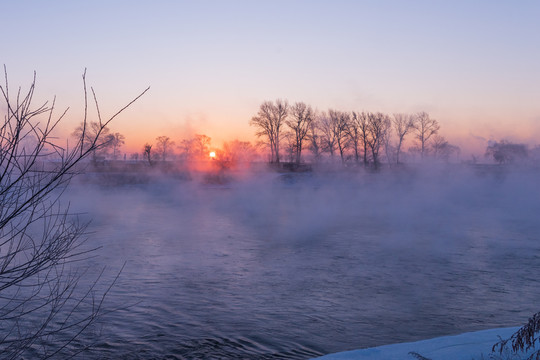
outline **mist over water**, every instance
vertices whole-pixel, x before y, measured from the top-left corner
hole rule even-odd
[[[115,358],[308,358],[333,352],[523,323],[538,309],[540,262],[540,192],[538,171],[493,168],[477,169],[457,166],[431,169],[403,169],[378,173],[320,172],[297,174],[260,173],[220,186],[166,179],[143,185],[105,186],[75,184],[66,195],[73,211],[84,212],[83,217],[93,218],[88,246],[100,246],[99,256],[88,260],[96,272],[107,265],[105,276],[113,277],[125,262],[125,268],[108,297],[108,307],[121,309],[103,316],[101,334],[91,355]]]

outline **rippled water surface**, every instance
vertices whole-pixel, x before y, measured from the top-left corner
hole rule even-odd
[[[95,269],[107,266],[104,281],[111,280],[125,261],[125,268],[107,299],[107,307],[119,309],[103,317],[101,335],[89,357],[148,359],[171,358],[293,358],[304,359],[334,352],[502,326],[519,325],[538,309],[540,262],[540,193],[535,176],[529,174],[502,177],[446,174],[437,177],[365,175],[344,180],[306,176],[294,181],[273,177],[236,183],[222,188],[183,182],[162,182],[144,186],[92,187],[76,185],[68,195],[75,211],[85,211],[92,220],[90,242],[101,247],[98,257],[89,260]]]

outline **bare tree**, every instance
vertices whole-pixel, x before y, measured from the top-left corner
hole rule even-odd
[[[345,152],[348,146],[348,142],[347,129],[349,125],[350,117],[348,113],[331,109],[328,113],[330,121],[331,126],[331,130],[340,154],[341,161],[344,165],[345,161]]]
[[[185,161],[188,161],[192,160],[193,156],[193,152],[192,139],[183,139],[178,146],[178,147],[180,151],[180,158]]]
[[[301,158],[301,154],[303,147],[303,143],[307,136],[311,125],[314,120],[314,112],[311,107],[302,102],[298,102],[290,107],[290,117],[285,120],[285,123],[289,126],[292,131],[293,148],[294,156],[296,164],[300,164]]]
[[[192,140],[191,141],[191,145],[193,149],[193,152],[197,159],[201,160],[205,160],[208,159],[209,153],[209,149],[211,142],[211,138],[206,135],[202,134],[196,134]]]
[[[193,138],[189,139],[183,139],[178,147],[180,150],[180,154],[182,159],[187,161],[200,160],[204,160],[208,159],[209,155],[209,151],[211,142],[211,138],[206,135],[202,134],[196,134]]]
[[[274,102],[268,101],[263,102],[260,106],[257,116],[252,117],[249,124],[258,128],[256,135],[259,137],[266,137],[271,151],[271,162],[279,163],[280,139],[282,131],[282,127],[288,115],[289,109],[288,102],[279,99]]]
[[[169,156],[175,143],[167,136],[160,136],[156,138],[156,154],[160,159],[162,161],[166,161],[168,156]]]
[[[330,116],[327,113],[323,112],[319,116],[319,120],[318,120],[321,138],[322,151],[326,152],[330,154],[331,158],[333,158],[335,154],[337,140],[336,139],[336,134],[334,130],[334,125]]]
[[[434,159],[443,159],[446,158],[447,160],[449,155],[447,150],[449,145],[448,141],[442,136],[438,135],[432,136],[432,140],[430,144],[431,155],[432,155]]]
[[[329,153],[332,158],[333,158],[337,149],[339,152],[340,158],[342,163],[345,163],[345,152],[349,144],[348,130],[350,118],[348,113],[331,109],[326,113],[321,113],[319,120],[319,124],[321,135],[322,150]]]
[[[350,119],[347,124],[345,131],[349,139],[349,142],[354,152],[354,157],[355,163],[359,163],[360,155],[360,150],[361,136],[359,120],[357,112],[352,112],[352,116],[350,116]]]
[[[451,156],[455,154],[459,154],[460,150],[458,146],[453,145],[448,142],[443,136],[435,135],[433,137],[430,145],[431,153],[434,159],[443,161],[448,162]]]
[[[153,156],[152,149],[153,145],[148,143],[145,143],[143,146],[143,150],[142,152],[143,158],[147,160],[149,165],[152,166],[153,164]]]
[[[223,152],[222,156],[224,160],[229,162],[235,165],[241,163],[250,163],[255,156],[256,150],[250,142],[237,140],[232,140],[223,144]]]
[[[375,168],[379,167],[380,163],[379,153],[385,137],[386,133],[390,127],[390,118],[386,115],[382,113],[368,113],[367,133],[368,137],[367,143],[371,151],[373,165]]]
[[[401,151],[402,146],[406,135],[414,129],[414,117],[410,115],[406,114],[394,114],[392,120],[395,132],[398,138],[398,142],[396,148],[396,164],[399,164],[399,158]]]
[[[346,132],[349,138],[351,144],[353,148],[355,157],[355,160],[358,164],[359,160],[360,150],[362,151],[363,157],[363,163],[365,167],[368,163],[369,148],[368,121],[368,114],[364,112],[360,113],[352,112],[352,115],[347,127]]]
[[[314,161],[316,162],[320,161],[322,149],[320,129],[319,118],[318,114],[314,114],[314,118],[308,128],[308,134],[309,148],[314,158]]]
[[[287,132],[283,134],[282,139],[282,143],[285,142],[285,148],[284,146],[285,151],[286,161],[290,163],[296,163],[296,144],[294,134],[291,132]]]
[[[390,118],[388,122],[388,127],[386,131],[384,132],[383,136],[383,140],[382,140],[386,157],[387,164],[390,166],[395,162],[397,157],[396,152],[396,148],[392,143],[392,136],[393,134],[391,130],[391,123]]]
[[[24,92],[19,88],[12,97],[8,83],[7,71],[4,66],[5,85],[0,85],[0,107],[6,111],[0,130],[0,294],[2,302],[0,308],[0,357],[10,359],[60,356],[64,358],[74,356],[86,348],[73,345],[74,340],[82,334],[100,315],[107,289],[98,296],[97,281],[84,291],[78,281],[85,272],[77,271],[74,264],[89,254],[82,246],[86,225],[76,221],[60,203],[60,196],[72,177],[79,172],[81,162],[103,146],[101,136],[111,121],[149,89],[146,90],[118,112],[106,120],[102,120],[94,91],[92,91],[99,120],[94,136],[88,136],[87,108],[88,108],[85,73],[83,79],[85,102],[85,112],[80,135],[72,148],[63,148],[52,142],[52,134],[66,113],[55,114],[55,101],[36,107],[32,104],[36,80],[35,75],[28,91]],[[51,157],[55,157],[57,161],[47,161]]]
[[[117,153],[121,146],[125,144],[125,136],[118,132],[111,134],[111,147],[113,151],[113,159],[116,160],[117,158]]]
[[[429,140],[432,136],[437,134],[440,129],[440,126],[437,120],[430,118],[429,114],[425,112],[421,112],[416,115],[414,123],[414,128],[416,132],[416,138],[419,143],[420,152],[422,160],[423,160],[427,152],[427,145]]]
[[[81,124],[73,131],[72,136],[77,140],[84,137],[83,146],[86,151],[89,148],[93,145],[93,139],[97,139],[97,143],[98,147],[91,151],[92,159],[95,163],[99,158],[104,158],[112,144],[113,137],[110,133],[110,130],[107,126],[103,128],[101,122],[93,121],[88,123],[81,122]]]

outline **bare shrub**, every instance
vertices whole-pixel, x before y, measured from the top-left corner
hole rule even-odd
[[[540,312],[533,315],[528,321],[528,322],[509,338],[498,342],[492,347],[492,351],[501,354],[511,345],[512,352],[516,353],[522,351],[528,352],[531,350],[535,349],[536,344],[540,342],[540,337],[539,333],[540,329]],[[536,350],[528,355],[527,360],[540,360],[540,350]]]
[[[5,113],[3,121],[0,125],[0,357],[4,359],[65,357],[72,356],[86,349],[85,345],[70,346],[91,326],[102,312],[103,301],[112,284],[103,285],[99,277],[83,287],[79,282],[86,273],[75,263],[88,257],[93,251],[91,247],[83,246],[87,224],[82,223],[70,214],[69,207],[60,204],[60,197],[71,179],[82,170],[81,162],[103,146],[101,138],[106,127],[113,119],[145,93],[148,88],[122,109],[106,120],[102,120],[94,90],[91,88],[98,117],[99,126],[92,137],[88,139],[87,112],[88,107],[86,79],[83,73],[85,112],[80,134],[74,147],[70,149],[60,147],[52,141],[53,132],[64,117],[67,110],[56,116],[55,101],[36,107],[32,105],[36,81],[36,73],[27,92],[19,88],[11,94],[6,68],[4,67],[5,84],[0,85],[0,107]]]

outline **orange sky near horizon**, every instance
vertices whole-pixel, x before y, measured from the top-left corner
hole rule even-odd
[[[255,128],[249,125],[249,121],[257,112],[259,103],[254,103],[247,107],[234,109],[229,107],[223,108],[208,106],[208,110],[198,109],[192,112],[185,112],[178,108],[176,117],[173,111],[154,111],[145,101],[145,96],[151,96],[151,91],[117,117],[110,125],[111,132],[121,132],[126,138],[126,143],[121,152],[129,153],[140,152],[145,143],[153,144],[158,136],[167,135],[178,145],[182,139],[188,139],[196,134],[204,134],[212,138],[212,148],[222,148],[223,142],[236,139],[244,141],[256,142]],[[531,146],[540,145],[540,119],[536,119],[533,114],[519,114],[516,108],[516,113],[504,113],[495,108],[490,111],[487,109],[458,112],[452,109],[431,109],[430,115],[441,123],[440,134],[452,143],[460,146],[464,157],[483,154],[488,141],[506,139],[511,141],[524,142]],[[68,137],[82,117],[80,109],[71,108],[58,133],[58,137]],[[423,110],[419,108],[415,110],[402,111],[398,109],[376,110],[360,108],[360,111],[381,111],[391,114],[399,112],[415,113]],[[103,117],[112,114],[129,101],[116,105],[108,104],[106,112],[101,109]],[[413,141],[413,135],[408,135],[406,140],[409,146]],[[510,123],[506,120],[513,117],[522,119]],[[89,120],[96,120],[95,114],[91,110]],[[323,110],[330,108],[345,110],[336,106],[329,106]]]
[[[186,111],[181,102],[170,110],[160,107],[155,110],[152,87],[149,92],[116,118],[110,127],[113,132],[120,132],[126,136],[126,143],[122,151],[127,153],[140,152],[145,143],[154,143],[157,136],[167,135],[178,145],[182,139],[187,139],[196,134],[204,134],[212,138],[212,147],[221,148],[224,141],[237,140],[256,142],[255,128],[249,125],[249,121],[257,112],[261,102],[267,100],[275,100],[275,98],[265,98],[249,103],[229,104],[214,106],[207,104],[192,108]],[[403,112],[412,114],[422,111],[426,111],[441,124],[440,134],[452,143],[460,146],[465,157],[483,154],[489,140],[499,140],[503,139],[526,143],[531,146],[540,145],[540,118],[534,116],[540,112],[540,107],[521,110],[519,106],[503,109],[494,104],[493,108],[456,107],[408,107],[404,109],[388,106],[384,108],[354,107],[344,102],[324,103],[325,107],[319,106],[315,103],[302,100],[323,112],[329,108],[348,111],[382,111],[389,114]],[[82,106],[69,114],[63,126],[67,127],[61,133],[68,136],[77,123],[75,119],[82,119]],[[124,102],[115,104],[109,101],[106,107],[99,104],[104,117],[113,114],[131,99],[124,95]],[[95,112],[90,111],[90,120],[96,119]],[[412,144],[412,136],[408,135],[408,144]],[[137,94],[132,91],[132,97]],[[290,103],[296,101],[288,99]]]

